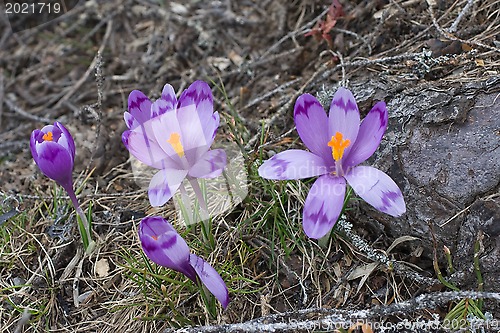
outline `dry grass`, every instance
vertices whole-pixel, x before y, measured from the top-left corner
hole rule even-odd
[[[425,290],[406,275],[381,265],[369,266],[373,261],[346,238],[338,235],[322,246],[305,238],[300,226],[302,208],[310,182],[269,182],[257,178],[256,169],[269,150],[279,151],[298,145],[289,113],[297,95],[369,75],[384,75],[389,81],[412,85],[426,80],[471,81],[497,76],[500,69],[500,7],[495,0],[476,2],[464,12],[467,1],[442,1],[431,7],[420,1],[342,1],[346,15],[332,31],[333,49],[304,35],[323,16],[328,3],[316,1],[174,2],[131,0],[125,1],[88,1],[59,21],[13,35],[7,28],[0,37],[0,197],[15,196],[21,203],[22,213],[0,226],[0,326],[3,332],[154,332],[173,327],[243,322],[270,314],[309,308],[361,309],[404,301]],[[145,190],[134,182],[127,154],[120,139],[125,127],[123,119],[128,93],[137,88],[156,99],[166,81],[180,91],[196,79],[211,80],[226,92],[214,87],[215,107],[227,116],[219,137],[237,140],[245,149],[249,174],[249,197],[233,211],[218,218],[215,229],[216,249],[208,250],[198,236],[199,230],[182,230],[191,247],[218,269],[230,288],[232,302],[225,313],[219,309],[213,318],[206,310],[195,287],[181,275],[162,269],[155,272],[176,283],[153,276],[141,253],[136,230],[139,219],[148,214],[160,214],[176,222],[171,205],[154,212],[148,204]],[[67,198],[36,170],[28,149],[29,132],[55,120],[63,122],[74,135],[77,147],[76,173],[79,185],[93,171],[79,196],[85,208],[92,202],[94,230],[98,241],[97,251],[90,256],[82,255]],[[375,239],[362,228],[370,228],[370,221],[361,221],[355,229],[372,247],[385,251],[393,241],[387,237]],[[412,255],[396,247],[391,256],[398,261],[408,262]],[[456,43],[457,55],[444,55],[442,47]],[[433,276],[432,267],[425,266],[420,273]],[[424,46],[432,50],[434,58],[422,53]],[[427,317],[438,308],[416,314]],[[55,234],[47,229],[54,224],[59,227]],[[437,44],[438,37],[446,39],[445,45]],[[97,272],[106,262],[110,269]],[[233,122],[235,112],[240,120]]]

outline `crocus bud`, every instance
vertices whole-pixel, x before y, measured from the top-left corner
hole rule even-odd
[[[139,227],[139,237],[144,253],[154,262],[159,265],[181,272],[194,282],[200,281],[220,302],[224,309],[228,306],[229,300],[228,290],[226,285],[217,271],[208,263],[197,255],[191,253],[186,241],[181,237],[170,223],[162,217],[156,216],[142,218]]]
[[[74,140],[66,128],[60,122],[55,122],[54,125],[48,125],[39,130],[34,130],[31,135],[30,142],[31,152],[34,160],[44,175],[52,179],[68,191],[69,188],[72,188],[72,173],[74,164],[75,150]]]

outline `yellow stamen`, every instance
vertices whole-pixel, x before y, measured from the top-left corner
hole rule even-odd
[[[179,133],[173,132],[170,136],[170,137],[167,141],[172,147],[174,150],[179,156],[179,157],[183,157],[184,155],[184,150],[181,142],[180,141],[180,137]]]
[[[350,143],[350,139],[344,140],[343,138],[343,134],[339,132],[335,132],[337,133],[333,136],[332,136],[330,141],[328,142],[328,146],[331,147],[332,151],[332,155],[335,161],[340,161],[338,160],[342,159],[345,148],[349,147]]]
[[[43,138],[44,141],[53,141],[53,133],[51,132],[47,132],[49,133],[44,134],[42,138]]]

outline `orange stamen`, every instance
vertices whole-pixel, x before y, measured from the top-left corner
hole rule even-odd
[[[183,157],[184,155],[184,150],[181,142],[179,133],[175,132],[173,132],[170,136],[170,137],[167,141],[172,147],[174,150],[179,156],[179,157]]]
[[[158,236],[154,235],[151,236],[155,241],[158,240]]]
[[[345,140],[343,138],[343,134],[339,132],[335,132],[337,133],[333,136],[332,136],[330,141],[328,142],[328,146],[331,147],[332,151],[332,155],[335,161],[339,161],[343,156],[345,148],[349,147],[350,145],[350,141],[349,139]]]
[[[42,138],[43,138],[44,141],[53,141],[53,133],[49,131],[48,133],[44,134]]]

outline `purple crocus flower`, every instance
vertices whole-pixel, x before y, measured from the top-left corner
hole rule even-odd
[[[75,146],[73,138],[67,129],[60,122],[55,122],[54,125],[47,125],[40,130],[37,129],[32,132],[30,140],[30,147],[33,158],[35,162],[44,175],[54,180],[66,190],[75,207],[80,207],[73,189],[72,174],[74,164],[75,152]]]
[[[52,179],[64,188],[71,200],[83,224],[84,230],[79,231],[86,233],[82,236],[87,251],[91,252],[95,245],[91,238],[90,226],[83,211],[80,206],[75,194],[73,187],[72,174],[74,164],[75,152],[75,146],[73,138],[67,129],[60,122],[56,122],[52,125],[47,125],[40,130],[37,129],[32,132],[30,139],[30,149],[34,160],[44,175]]]
[[[142,218],[139,227],[139,236],[144,253],[155,263],[182,273],[196,283],[198,278],[205,286],[220,302],[225,310],[229,302],[228,290],[224,282],[221,277],[213,267],[200,257],[191,253],[189,248],[185,241],[177,232],[169,222],[163,218],[158,216]]]
[[[66,128],[60,122],[55,122],[54,125],[48,125],[39,130],[37,129],[32,132],[30,140],[30,148],[34,160],[44,175],[54,180],[67,191],[72,188],[72,173],[74,164],[75,148],[74,140]]]
[[[226,155],[223,149],[210,149],[215,137],[220,118],[218,112],[213,113],[213,98],[209,85],[202,81],[196,81],[189,86],[177,100],[173,87],[168,84],[164,86],[161,97],[153,103],[141,92],[136,89],[130,93],[128,101],[129,112],[126,112],[124,118],[129,129],[123,133],[122,140],[129,152],[142,162],[159,170],[150,181],[148,195],[152,206],[160,206],[166,203],[175,193],[185,178],[192,180],[196,178],[214,178],[221,174],[226,165]]]
[[[279,153],[265,162],[258,170],[261,177],[274,180],[297,179],[319,176],[311,188],[305,202],[303,214],[303,227],[306,234],[311,238],[317,239],[323,237],[333,228],[342,210],[347,182],[351,186],[356,194],[378,210],[393,216],[401,216],[406,210],[401,191],[392,179],[382,171],[369,166],[357,166],[372,155],[379,145],[387,127],[388,115],[385,102],[377,102],[360,125],[359,111],[355,100],[350,90],[340,87],[334,95],[328,116],[316,98],[308,94],[303,94],[297,99],[294,109],[294,119],[299,136],[310,151],[293,149]]]

